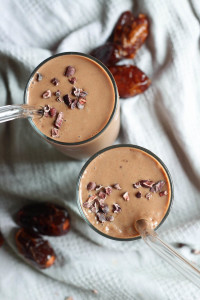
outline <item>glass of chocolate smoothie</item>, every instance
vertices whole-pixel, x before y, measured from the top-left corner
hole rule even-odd
[[[97,153],[88,160],[82,169],[79,176],[77,186],[77,199],[80,212],[85,221],[97,232],[106,237],[117,240],[134,240],[141,237],[135,227],[136,220],[146,219],[153,225],[153,229],[157,229],[164,221],[169,213],[172,204],[173,194],[173,187],[171,177],[167,168],[164,164],[155,154],[144,148],[133,145],[116,145],[103,149]]]
[[[77,52],[68,52],[55,55],[43,61],[33,72],[30,77],[26,86],[24,97],[24,102],[31,106],[38,106],[44,109],[44,115],[40,118],[29,118],[30,123],[36,132],[49,143],[68,156],[78,159],[86,158],[103,148],[113,144],[119,132],[120,124],[120,111],[117,87],[112,75],[108,69],[99,61],[91,56]]]

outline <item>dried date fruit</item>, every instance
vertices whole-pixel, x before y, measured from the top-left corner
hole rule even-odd
[[[135,18],[134,18],[133,14],[129,11],[125,11],[120,17],[115,27],[113,35],[113,41],[115,44],[119,44],[121,47],[120,51],[121,55],[125,58],[134,58],[138,50],[142,45],[145,41],[148,36],[149,32],[149,22],[147,18],[144,14],[139,14],[139,16]]]
[[[0,247],[3,245],[4,241],[4,239],[2,233],[0,231]]]
[[[135,66],[131,65],[117,65],[119,66],[115,66],[109,67],[109,69],[113,75],[117,85],[120,97],[125,98],[132,97],[138,94],[142,93],[150,86],[151,82],[151,81],[147,76],[147,75],[140,70],[140,69]]]
[[[17,214],[17,223],[21,226],[34,231],[35,232],[51,236],[60,236],[65,234],[69,231],[70,225],[69,215],[66,209],[58,205],[51,203],[45,202],[47,203],[37,203],[28,205],[23,207]]]
[[[48,242],[48,241],[44,240],[41,236],[34,232],[32,232],[24,228],[20,228],[17,232],[15,238],[17,247],[20,253],[33,264],[42,269],[48,268],[54,264],[56,257],[54,251]]]

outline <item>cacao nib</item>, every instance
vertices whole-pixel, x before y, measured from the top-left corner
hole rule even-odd
[[[159,192],[159,195],[160,197],[168,195],[168,192],[166,190],[164,191]]]
[[[50,108],[50,106],[49,105],[45,105],[43,109],[44,113],[44,116],[47,117],[49,116]]]
[[[101,211],[106,214],[109,212],[109,208],[107,204],[104,204],[99,207],[101,207]]]
[[[125,201],[129,201],[130,200],[128,192],[125,192],[123,195],[123,197]]]
[[[165,184],[166,182],[163,180],[158,181],[157,183],[153,184],[153,185],[150,189],[151,192],[157,192],[161,191],[161,190]]]
[[[119,184],[117,183],[113,185],[113,188],[119,190],[121,190],[121,188]]]
[[[106,197],[106,193],[105,193],[101,191],[98,193],[98,197],[101,199],[104,199],[105,201]]]
[[[196,255],[199,255],[200,254],[200,250],[194,249],[192,249],[191,252],[192,253]]]
[[[70,225],[69,214],[67,210],[59,205],[53,203],[48,202],[36,203],[27,205],[17,212],[17,223],[21,226],[28,229],[38,233],[50,236],[58,236],[65,235],[69,231]]]
[[[91,196],[90,196],[87,201],[83,203],[83,207],[87,208],[91,208],[93,206],[94,202],[97,198],[97,196],[95,195]]]
[[[82,89],[78,88],[74,86],[72,89],[72,95],[73,95],[79,98],[79,97],[84,98],[86,97],[88,93],[86,92]]]
[[[70,107],[71,107],[72,103],[73,100],[70,98],[68,94],[67,94],[63,96],[64,103]]]
[[[104,205],[105,199],[98,199],[99,205],[102,206]]]
[[[106,188],[105,186],[105,191],[107,195],[110,195],[112,192],[112,187],[111,186],[107,186]]]
[[[152,199],[152,194],[151,193],[147,193],[145,196],[146,199],[149,200],[150,200],[151,197]]]
[[[58,138],[59,136],[59,129],[55,127],[54,126],[51,130],[51,136],[54,138]]]
[[[80,93],[79,97],[84,98],[88,95],[88,93],[82,89],[80,89]]]
[[[2,233],[0,231],[0,247],[3,245],[4,241],[4,239]]]
[[[137,188],[141,187],[140,181],[138,182],[133,184],[133,187],[139,189]]]
[[[42,74],[38,73],[36,75],[36,79],[39,83],[43,78]]]
[[[141,186],[145,188],[151,188],[153,186],[154,182],[149,180],[141,180],[140,183]]]
[[[95,190],[96,187],[96,183],[94,182],[89,182],[87,186],[87,190],[90,191]]]
[[[122,210],[119,204],[115,203],[113,205],[113,212],[116,213],[122,212],[120,211]]]
[[[71,109],[72,109],[76,108],[78,101],[79,100],[73,100],[71,105]]]
[[[79,102],[81,101],[78,101],[77,104],[77,108],[79,109],[83,109],[84,107],[84,105]]]
[[[42,95],[43,98],[46,99],[51,97],[51,91],[50,90],[46,90]]]
[[[68,81],[72,84],[76,83],[77,80],[76,77],[71,77],[73,78],[69,78]]]
[[[114,222],[114,217],[110,215],[111,216],[106,216],[106,221],[112,222],[113,220]]]
[[[56,86],[59,84],[59,80],[57,78],[53,78],[51,81],[52,84]]]
[[[106,217],[104,213],[99,212],[95,215],[97,216],[97,220],[101,223],[104,223],[106,221]]]
[[[60,89],[59,91],[58,89],[55,93],[55,96],[58,97],[61,95]]]
[[[63,112],[60,112],[57,117],[56,121],[55,122],[55,126],[58,128],[60,128],[63,122]]]
[[[78,100],[80,104],[85,105],[86,101],[86,99],[82,98],[79,97],[79,100]]]
[[[55,117],[57,112],[55,108],[53,107],[51,108],[50,109],[49,113],[51,117]]]
[[[76,71],[75,67],[71,66],[67,66],[66,70],[64,75],[68,77],[73,76],[74,75]]]
[[[97,201],[96,200],[92,206],[91,208],[90,206],[91,211],[96,214],[99,210],[100,208],[99,202]]]
[[[139,190],[136,194],[136,196],[137,198],[141,198],[142,195],[140,191]]]
[[[20,253],[28,260],[33,264],[42,269],[48,268],[49,267],[54,264],[56,257],[56,256],[53,249],[48,242],[48,241],[45,240],[39,235],[34,232],[28,230],[24,228],[20,228],[17,232],[17,233],[15,238],[17,247]]]

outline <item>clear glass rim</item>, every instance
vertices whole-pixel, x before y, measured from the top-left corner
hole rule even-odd
[[[168,216],[172,206],[174,197],[174,191],[172,178],[168,169],[161,159],[159,157],[149,150],[143,147],[137,145],[129,144],[120,144],[116,145],[113,145],[105,148],[99,151],[89,158],[84,165],[81,170],[79,174],[76,186],[76,199],[78,207],[80,214],[86,223],[95,231],[101,235],[105,237],[113,240],[122,241],[131,241],[139,239],[141,239],[141,236],[133,237],[134,238],[129,238],[123,239],[125,238],[119,238],[107,235],[99,230],[90,223],[84,213],[79,200],[79,187],[82,176],[85,170],[90,163],[92,161],[98,156],[103,153],[111,149],[123,147],[126,147],[138,149],[143,151],[150,155],[154,158],[161,164],[165,171],[167,175],[169,182],[171,190],[171,195],[169,205],[167,210],[162,220],[159,224],[154,230],[157,230],[164,222]]]
[[[25,105],[27,103],[28,95],[28,88],[32,79],[34,75],[41,66],[50,60],[55,58],[55,57],[67,55],[73,55],[82,56],[87,58],[95,62],[100,65],[107,74],[109,77],[112,83],[114,91],[114,96],[115,100],[113,110],[111,115],[108,121],[101,131],[100,131],[95,135],[88,139],[83,141],[70,143],[57,141],[49,137],[44,134],[37,128],[32,119],[33,118],[28,118],[29,121],[31,125],[34,129],[39,135],[47,140],[52,143],[65,146],[71,146],[82,145],[87,143],[95,139],[102,134],[109,125],[113,118],[115,114],[117,107],[118,97],[119,99],[118,93],[117,86],[113,76],[107,67],[100,61],[94,57],[90,55],[84,53],[78,52],[63,52],[51,56],[42,61],[33,71],[30,76],[26,84],[24,92],[24,101]]]

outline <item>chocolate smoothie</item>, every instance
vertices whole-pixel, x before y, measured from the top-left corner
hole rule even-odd
[[[44,116],[31,121],[35,126],[37,131],[45,138],[60,150],[70,156],[78,158],[87,157],[104,147],[112,144],[118,135],[120,122],[119,113],[119,101],[116,86],[113,78],[105,66],[86,55],[78,53],[64,53],[53,57],[45,61],[36,69],[29,82],[25,96],[26,102],[30,105],[40,106],[44,108]]]
[[[142,218],[147,219],[151,224],[154,229],[160,224],[167,213],[171,202],[171,184],[166,170],[158,160],[144,149],[128,145],[110,147],[99,154],[83,169],[79,184],[79,198],[81,210],[89,223],[101,232],[109,237],[124,239],[131,239],[139,236],[135,228],[135,222]]]

